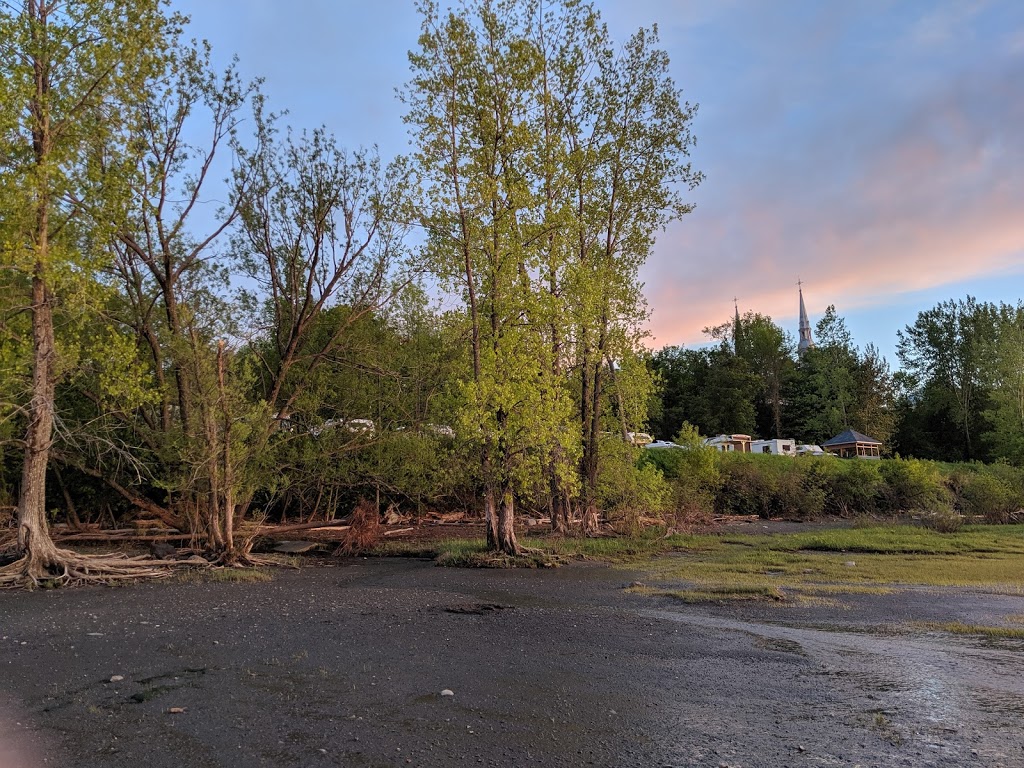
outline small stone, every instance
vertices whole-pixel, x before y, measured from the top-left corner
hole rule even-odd
[[[318,751],[323,754],[327,754],[327,749],[323,748],[320,748]]]
[[[113,675],[109,680],[109,682],[114,683],[119,682],[124,680],[124,677],[121,675]]]
[[[798,745],[798,747],[797,747],[800,752],[804,752],[805,751],[805,747],[802,745]]]
[[[273,548],[274,552],[289,554],[304,554],[318,547],[318,543],[314,541],[303,541],[279,541]]]
[[[453,691],[449,689],[445,689],[441,691],[440,695],[443,697],[448,697],[453,696],[455,695]]]
[[[177,554],[177,548],[165,541],[158,541],[151,544],[150,549],[152,556],[155,558],[164,560],[176,558]]]

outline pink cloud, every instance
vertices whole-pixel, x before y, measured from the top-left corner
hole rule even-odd
[[[828,178],[828,142],[814,142],[814,153],[803,166],[781,172],[771,183],[748,181],[728,190],[729,204],[714,199],[660,236],[655,253],[644,272],[649,303],[654,312],[650,326],[656,345],[705,342],[701,328],[723,322],[731,316],[733,295],[738,296],[741,310],[752,309],[788,322],[797,312],[796,279],[803,278],[809,312],[820,313],[827,304],[837,304],[841,311],[881,304],[902,293],[952,284],[972,278],[1024,269],[1024,137],[1016,128],[1024,123],[1024,105],[1019,98],[1020,67],[1014,67],[980,86],[968,76],[920,103],[875,146],[870,147],[846,179]]]

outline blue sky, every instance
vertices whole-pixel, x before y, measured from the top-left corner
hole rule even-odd
[[[698,140],[692,161],[708,178],[691,196],[697,209],[662,233],[644,273],[655,344],[700,344],[702,327],[729,319],[734,295],[740,307],[768,314],[796,335],[797,279],[801,279],[812,324],[830,303],[845,317],[858,345],[874,342],[893,363],[897,331],[940,300],[972,294],[984,300],[1018,302],[1024,292],[1024,4],[1015,0],[804,2],[797,0],[606,0],[596,3],[616,40],[624,40],[638,27],[657,23],[684,98],[701,105],[694,127]],[[298,129],[325,125],[348,147],[377,144],[385,158],[407,151],[408,141],[395,91],[408,78],[407,51],[415,46],[420,22],[412,0],[354,2],[319,0],[172,0],[172,7],[193,16],[192,35],[208,39],[222,62],[237,52],[244,74],[263,77],[272,109],[290,111],[285,121]]]

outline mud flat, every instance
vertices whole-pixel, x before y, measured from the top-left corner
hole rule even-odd
[[[1000,616],[1024,614],[1023,598],[951,589],[908,590],[882,595],[848,595],[829,607],[755,604],[689,605],[623,592],[634,576],[627,571],[587,565],[540,571],[466,571],[401,560],[354,560],[343,565],[278,572],[270,583],[158,583],[124,587],[0,594],[0,765],[155,768],[189,766],[828,766],[1024,766],[1024,647],[1020,640],[974,638],[930,630],[918,622],[987,623]]]

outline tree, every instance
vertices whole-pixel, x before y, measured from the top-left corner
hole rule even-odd
[[[324,129],[275,141],[269,126],[263,125],[257,152],[242,155],[253,171],[244,170],[239,179],[239,224],[231,245],[235,263],[254,287],[243,292],[238,334],[248,339],[237,366],[226,369],[238,375],[225,386],[221,352],[218,356],[218,399],[198,401],[199,412],[209,414],[200,423],[222,425],[206,431],[206,445],[220,445],[225,454],[223,472],[194,473],[211,502],[211,544],[225,563],[251,560],[246,548],[237,549],[233,534],[236,519],[244,518],[258,489],[268,486],[267,447],[283,417],[291,417],[301,402],[309,416],[318,416],[324,405],[308,395],[323,368],[335,363],[350,331],[389,303],[408,284],[410,267],[403,244],[406,199],[404,173],[399,162],[384,167],[374,150],[343,150]],[[223,403],[237,403],[233,410],[224,410]],[[199,464],[216,469],[214,461]],[[235,453],[228,461],[229,446]]]
[[[546,478],[553,498],[553,524],[564,529],[572,461],[583,441],[581,468],[588,521],[596,521],[596,487],[599,464],[598,438],[609,419],[621,420],[630,410],[626,384],[641,384],[638,377],[617,376],[637,349],[639,320],[645,315],[635,271],[650,250],[652,233],[669,219],[688,210],[676,185],[700,181],[684,160],[692,140],[688,125],[695,109],[683,103],[667,74],[667,60],[652,30],[641,30],[616,56],[592,6],[574,2],[544,4],[525,0],[480,0],[443,16],[432,1],[420,5],[424,20],[419,50],[409,55],[414,74],[405,95],[428,198],[425,220],[435,274],[465,301],[472,369],[466,386],[467,426],[479,439],[485,514],[494,547],[510,553],[518,551],[510,523],[515,495],[537,485],[536,466],[558,468]],[[570,368],[578,382],[575,428],[568,396]]]
[[[662,439],[670,439],[679,432],[685,423],[692,424],[703,435],[715,435],[725,433],[753,434],[755,430],[755,413],[754,402],[761,387],[760,379],[751,373],[745,360],[735,355],[727,345],[723,344],[709,349],[685,350],[675,347],[663,348],[652,357],[651,366],[663,385],[658,402],[661,415],[651,417],[653,434]]]
[[[650,254],[655,232],[693,210],[683,197],[684,189],[693,190],[704,178],[689,162],[689,152],[695,140],[690,127],[698,109],[686,101],[670,76],[668,55],[658,47],[657,27],[637,30],[617,56],[603,39],[597,52],[597,74],[584,90],[583,108],[568,137],[573,174],[572,197],[575,208],[576,267],[581,280],[576,309],[577,366],[580,372],[580,418],[583,434],[582,467],[586,530],[595,528],[597,517],[596,491],[600,470],[600,436],[605,409],[605,378],[611,378],[616,360],[634,355],[642,340],[641,325],[648,315],[637,273]]]
[[[1024,304],[1013,305],[1001,304],[997,310],[997,337],[986,347],[983,357],[986,361],[984,368],[986,382],[991,391],[990,403],[984,414],[989,428],[984,437],[994,456],[1019,465],[1024,464]]]
[[[714,327],[705,328],[704,332],[724,345],[734,342],[736,355],[747,363],[752,373],[761,380],[761,391],[756,401],[757,412],[756,428],[760,434],[772,434],[776,437],[783,437],[783,393],[793,375],[795,344],[791,336],[773,322],[770,317],[748,310],[737,323],[731,321]]]
[[[847,429],[852,428],[888,443],[893,430],[895,415],[893,386],[888,364],[875,347],[869,344],[862,353],[854,344],[844,321],[830,304],[816,328],[817,345],[801,356],[787,399],[794,430],[806,442],[820,443]]]
[[[429,254],[435,275],[464,298],[471,363],[470,376],[464,381],[461,431],[478,445],[489,545],[512,556],[521,552],[513,528],[515,492],[534,483],[546,448],[561,439],[556,428],[568,419],[557,411],[565,405],[548,373],[553,369],[550,346],[539,331],[545,320],[535,281],[540,273],[543,238],[529,237],[543,206],[532,158],[540,142],[537,122],[530,117],[531,97],[541,67],[537,49],[528,43],[523,30],[531,23],[530,6],[515,2],[475,3],[442,17],[436,4],[426,1],[419,7],[424,18],[419,51],[409,54],[414,74],[405,94],[417,149],[416,159],[427,186],[427,213],[423,220],[430,237]],[[571,442],[563,446],[571,456]]]
[[[134,573],[133,565],[105,559],[92,561],[54,546],[48,530],[45,505],[47,472],[53,439],[55,389],[63,368],[55,341],[54,316],[61,302],[82,288],[100,253],[83,250],[78,226],[85,213],[80,201],[101,201],[103,205],[117,206],[122,186],[117,170],[104,163],[125,141],[131,130],[123,105],[140,98],[149,83],[163,71],[168,42],[175,36],[180,19],[164,15],[159,0],[85,0],[73,3],[27,0],[19,11],[5,5],[0,11],[0,63],[6,76],[0,82],[0,112],[12,117],[4,138],[8,150],[3,161],[4,191],[18,189],[23,213],[7,222],[12,266],[24,276],[26,307],[31,317],[31,388],[26,410],[24,458],[18,508],[18,549],[24,557],[4,571],[0,583],[35,582],[51,578],[67,581],[118,577]]]
[[[957,425],[958,435],[936,436],[938,441],[954,448],[949,453],[965,460],[984,458],[976,438],[981,426],[980,419],[988,392],[983,374],[984,354],[996,337],[996,308],[969,296],[962,300],[949,300],[919,314],[914,324],[898,332],[897,354],[905,370],[911,377],[911,388],[919,397],[927,393],[948,392],[952,419]]]

